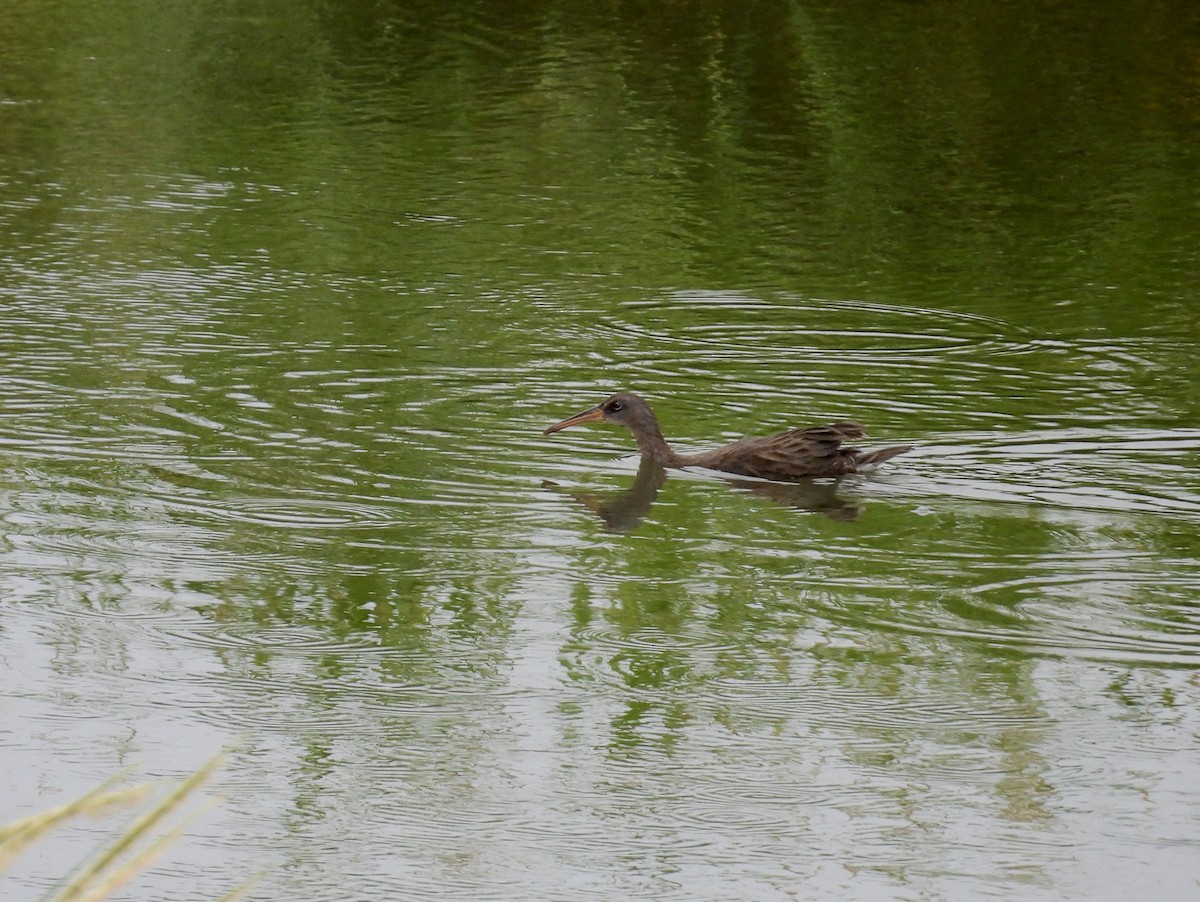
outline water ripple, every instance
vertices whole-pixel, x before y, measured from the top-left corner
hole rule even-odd
[[[1158,339],[1068,340],[1040,335],[996,318],[935,308],[781,295],[686,292],[610,305],[601,314],[542,295],[532,309],[555,312],[555,328],[530,331],[510,366],[501,352],[480,363],[447,359],[434,319],[402,356],[384,341],[284,329],[278,299],[316,289],[350,297],[361,283],[242,266],[195,271],[120,269],[66,285],[25,273],[38,286],[38,304],[9,291],[0,326],[6,326],[0,454],[5,454],[10,557],[29,573],[77,567],[128,585],[159,584],[197,610],[217,610],[210,597],[287,577],[317,610],[328,593],[322,575],[421,579],[441,605],[480,573],[502,580],[515,571],[551,578],[555,594],[583,582],[603,606],[643,583],[668,600],[660,621],[631,625],[595,620],[578,628],[563,659],[577,676],[630,689],[716,680],[737,644],[711,622],[685,629],[689,615],[715,613],[722,594],[757,586],[767,621],[791,632],[791,647],[828,651],[831,629],[863,642],[872,632],[962,640],[1041,654],[1180,664],[1200,660],[1191,636],[1197,580],[1190,554],[1165,555],[1160,534],[1200,524],[1200,498],[1193,477],[1200,430],[1113,425],[1145,399],[1136,385],[1172,348]],[[918,449],[871,477],[847,479],[831,491],[842,504],[799,504],[703,474],[674,473],[631,535],[601,541],[585,498],[628,485],[634,471],[624,433],[581,430],[547,441],[540,429],[602,396],[598,368],[618,387],[652,386],[664,420],[690,449],[755,429],[828,416],[861,415],[886,442],[914,440]],[[233,631],[194,641],[216,647],[271,645],[305,654],[299,639]],[[639,568],[637,550],[662,546],[686,566]],[[114,377],[99,385],[77,357],[85,342]],[[407,309],[416,326],[445,298]],[[1055,398],[1057,423],[1038,412],[1038,398]],[[517,317],[521,306],[500,292],[490,301]],[[355,646],[332,641],[324,653],[353,655]],[[126,615],[154,617],[149,604]]]

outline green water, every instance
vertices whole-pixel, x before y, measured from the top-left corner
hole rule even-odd
[[[139,4],[25,1],[8,8],[0,49],[0,632],[0,810],[6,820],[49,808],[129,767],[130,778],[184,775],[226,744],[235,749],[211,793],[224,799],[118,898],[211,899],[263,869],[252,899],[1193,898],[1200,883],[1200,683],[1200,314],[1200,17],[1191,4],[817,4]],[[917,445],[871,475],[801,487],[729,482],[701,472],[640,473],[629,435],[611,428],[541,431],[619,388],[646,394],[679,448],[696,451],[744,435],[853,417],[871,429],[866,446]],[[8,868],[4,898],[37,898],[112,825],[87,821],[51,836]]]

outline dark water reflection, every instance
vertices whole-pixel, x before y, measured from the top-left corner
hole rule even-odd
[[[565,7],[561,4],[158,9],[121,22],[66,2],[14,5],[0,44],[0,546],[5,812],[40,811],[120,770],[177,775],[239,738],[214,810],[132,892],[163,899],[213,897],[266,866],[256,898],[793,898],[980,897],[1188,897],[1196,882],[1195,796],[1200,608],[1200,396],[1197,392],[1196,11],[1182,3],[1116,13],[1077,3],[1040,10],[972,3],[951,18],[933,8],[835,4]],[[591,429],[544,440],[545,424],[620,387],[645,392],[682,448],[852,416],[879,442],[918,445],[870,476],[795,488],[636,468],[626,433]],[[36,898],[56,873],[29,859],[9,872],[13,898]],[[97,828],[49,841],[47,859],[82,859]]]
[[[627,532],[639,526],[649,513],[668,476],[663,467],[647,458],[641,458],[636,477],[626,490],[601,496],[586,492],[571,491],[567,493],[599,518],[608,531]],[[825,479],[804,480],[796,483],[784,483],[747,479],[728,479],[728,483],[737,490],[767,498],[779,504],[803,510],[820,511],[836,519],[854,520],[861,511],[860,505],[839,495],[839,480]],[[547,480],[543,485],[549,488],[558,488],[557,484]]]

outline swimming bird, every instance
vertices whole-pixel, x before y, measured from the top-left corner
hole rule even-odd
[[[653,410],[643,398],[633,392],[618,392],[597,405],[565,419],[547,428],[543,434],[548,435],[569,427],[594,422],[613,423],[629,429],[643,457],[668,468],[701,467],[738,475],[774,480],[792,481],[813,477],[838,476],[855,473],[911,450],[911,445],[895,446],[873,451],[865,451],[843,446],[844,441],[863,438],[867,434],[861,425],[848,421],[801,429],[791,429],[762,437],[747,437],[713,450],[691,454],[678,454],[665,439]]]

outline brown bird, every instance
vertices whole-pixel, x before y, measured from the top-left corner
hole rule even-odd
[[[792,481],[806,478],[852,474],[911,450],[912,445],[896,446],[874,451],[864,451],[842,446],[843,441],[863,438],[867,434],[861,425],[849,421],[803,429],[792,429],[762,437],[748,437],[710,451],[679,455],[665,440],[653,411],[644,399],[632,392],[618,392],[598,405],[554,424],[543,432],[547,435],[572,426],[599,421],[622,425],[631,431],[643,457],[669,468],[702,467],[734,474],[773,480]]]

